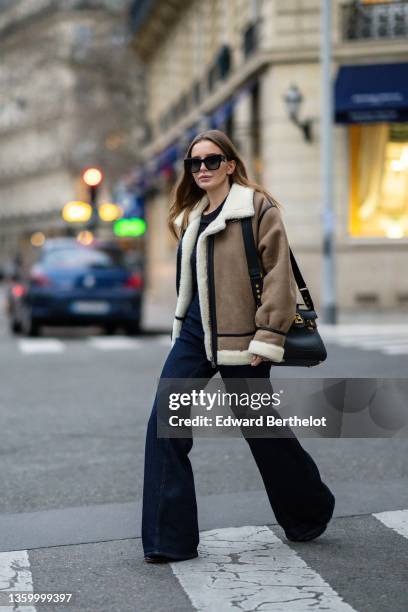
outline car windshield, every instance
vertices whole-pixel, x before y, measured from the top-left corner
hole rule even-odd
[[[79,267],[106,268],[123,265],[121,253],[117,252],[108,252],[96,249],[74,248],[61,248],[44,253],[41,259],[42,265],[54,268],[75,268]]]

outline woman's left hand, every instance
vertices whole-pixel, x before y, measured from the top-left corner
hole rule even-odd
[[[256,355],[254,354],[252,357],[251,363],[250,364],[251,366],[255,366],[259,365],[262,361],[268,361],[268,359],[262,356]]]

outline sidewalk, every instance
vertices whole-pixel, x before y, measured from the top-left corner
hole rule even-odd
[[[369,309],[361,310],[355,309],[357,310],[346,310],[338,312],[338,319],[337,323],[343,325],[357,325],[368,324],[389,325],[408,324],[408,309],[402,310],[374,310]],[[320,314],[320,319],[323,317]]]

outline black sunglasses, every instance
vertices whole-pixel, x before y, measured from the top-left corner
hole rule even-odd
[[[197,157],[187,158],[184,159],[184,165],[186,170],[192,173],[198,173],[203,162],[206,168],[206,169],[211,171],[219,168],[222,161],[227,161],[226,157],[221,154],[212,154],[202,158]]]

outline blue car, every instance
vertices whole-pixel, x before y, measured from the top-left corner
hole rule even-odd
[[[102,325],[108,333],[113,333],[117,327],[122,327],[128,335],[134,335],[140,332],[143,280],[141,271],[131,271],[126,263],[122,250],[116,246],[94,242],[86,247],[74,239],[48,239],[38,251],[35,262],[15,280],[9,292],[8,309],[11,330],[15,333],[21,332],[29,336],[37,336],[42,325]]]

